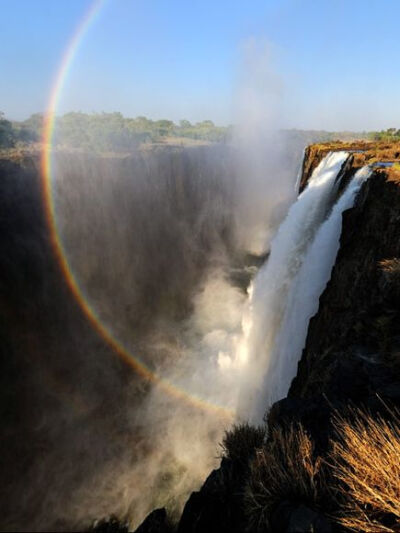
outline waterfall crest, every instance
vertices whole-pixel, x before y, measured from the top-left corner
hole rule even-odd
[[[240,404],[243,416],[252,412],[254,420],[259,421],[260,410],[259,405],[263,407],[285,395],[287,391],[284,384],[290,383],[294,373],[290,375],[286,370],[284,361],[277,361],[276,357],[281,353],[276,342],[281,331],[285,338],[291,334],[281,325],[290,318],[286,315],[290,310],[289,299],[296,298],[293,292],[297,278],[307,257],[308,251],[321,225],[328,215],[337,187],[336,179],[348,156],[348,152],[334,152],[328,154],[314,171],[306,188],[291,207],[272,242],[268,260],[258,273],[250,289],[249,307],[243,321],[244,338],[241,348],[248,362],[248,371],[243,381]]]

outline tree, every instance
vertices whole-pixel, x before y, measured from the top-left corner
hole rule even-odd
[[[16,142],[16,137],[14,129],[13,131],[12,123],[5,118],[3,112],[0,112],[0,147],[9,148],[14,146]]]
[[[180,120],[179,125],[180,128],[185,129],[193,127],[189,120],[184,119],[182,120]]]
[[[155,124],[157,131],[158,135],[163,136],[169,135],[174,127],[174,123],[172,121],[163,119],[164,120],[159,120],[155,122]]]
[[[36,138],[40,138],[42,134],[44,123],[44,113],[33,113],[27,120],[23,121],[21,125],[23,129],[30,130],[32,134],[36,136]]]
[[[204,120],[204,121],[197,123],[196,126],[207,128],[215,128],[213,121],[209,120]]]

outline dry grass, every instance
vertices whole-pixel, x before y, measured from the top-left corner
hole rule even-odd
[[[392,280],[393,279],[398,282],[400,282],[400,258],[395,258],[393,259],[386,259],[379,262],[379,266],[387,278]]]
[[[334,419],[338,438],[333,444],[332,455],[332,465],[334,476],[341,482],[343,506],[338,519],[342,526],[355,531],[363,531],[367,533],[390,532],[400,532],[400,421],[398,413],[393,413],[393,421],[389,422],[380,417],[372,418],[370,414],[357,409],[353,411],[353,418],[351,422],[339,416]]]
[[[254,449],[244,499],[248,532],[272,531],[271,519],[281,503],[302,504],[323,514],[344,530],[362,531],[367,533],[400,532],[400,412],[387,410],[390,421],[378,415],[374,417],[369,413],[359,409],[349,409],[345,417],[337,414],[332,418],[335,437],[331,442],[330,454],[326,460],[316,456],[312,440],[300,424],[272,428],[267,442],[262,443],[262,435],[246,424],[227,434],[225,440],[225,454],[235,459],[249,457],[249,450]]]
[[[246,511],[248,517],[249,531],[271,530],[270,518],[272,513],[279,503],[285,500],[301,502],[314,508],[318,507],[319,499],[326,491],[321,458],[314,458],[314,449],[312,441],[301,425],[291,425],[286,428],[280,427],[274,428],[271,432],[268,442],[262,449],[258,450],[252,463],[250,477],[245,496]]]

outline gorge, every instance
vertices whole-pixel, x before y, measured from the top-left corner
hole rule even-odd
[[[356,423],[360,412],[355,408],[366,409],[372,419],[358,425],[368,443],[372,420],[388,420],[396,428],[400,395],[400,384],[397,371],[398,338],[396,324],[399,317],[399,239],[398,212],[400,172],[395,162],[396,146],[346,145],[339,143],[336,149],[348,150],[347,156],[337,152],[334,156],[343,170],[336,184],[336,202],[322,222],[300,270],[288,309],[278,346],[273,378],[269,383],[267,372],[256,422],[264,412],[268,429],[265,436],[245,425],[239,425],[225,436],[224,453],[220,467],[211,473],[200,491],[193,493],[186,504],[178,528],[178,532],[309,531],[348,531],[346,524],[357,530],[381,531],[383,527],[395,532],[397,519],[391,512],[377,512],[372,503],[366,508],[363,519],[351,520],[354,493],[342,484],[329,469],[336,442],[341,439],[345,424],[338,424],[338,416]],[[318,175],[318,164],[329,161],[329,145],[307,148],[303,167],[302,188],[304,195]],[[284,484],[280,468],[301,478],[302,461],[310,461],[309,466],[326,462],[327,466],[321,483],[319,467],[315,467],[310,490],[300,485],[294,476]],[[304,428],[312,443],[310,457],[304,455],[302,438],[293,436],[298,427]],[[162,515],[153,513],[139,531],[164,531],[161,525],[153,526]],[[276,391],[276,379],[286,373],[287,391],[271,393],[267,385]],[[293,368],[291,375],[284,363],[296,350],[301,356],[296,374],[297,359],[285,363]],[[270,461],[280,461],[275,468],[263,464],[265,453]],[[258,274],[259,280],[268,271],[268,261]],[[261,329],[264,343],[268,328]],[[390,434],[394,444],[399,433]],[[290,219],[290,213],[275,238]],[[396,472],[390,482],[396,485]],[[367,465],[373,458],[364,456]],[[298,231],[306,229],[303,222]]]
[[[4,526],[14,529],[57,530],[89,528],[95,519],[105,518],[92,527],[105,531],[137,527],[147,513],[158,507],[137,531],[161,532],[326,531],[338,528],[341,500],[322,490],[298,494],[295,482],[289,492],[275,495],[268,504],[257,494],[260,451],[267,450],[299,424],[313,443],[313,457],[326,461],[336,434],[334,416],[356,406],[367,408],[375,416],[388,416],[400,401],[399,384],[396,376],[399,266],[398,215],[399,152],[395,143],[341,142],[308,146],[305,153],[296,202],[295,179],[300,148],[281,174],[292,177],[275,197],[255,179],[253,192],[232,178],[232,148],[215,146],[161,150],[136,156],[98,158],[82,154],[57,153],[54,164],[58,178],[53,192],[58,235],[67,259],[69,274],[77,280],[81,300],[73,297],[57,263],[45,216],[37,162],[31,155],[22,161],[1,160],[3,253],[0,263],[3,283],[2,393],[4,397],[4,437],[2,441]],[[256,229],[247,208],[256,196],[265,199],[270,230],[265,249],[250,252],[243,243]],[[218,467],[218,442],[223,442],[222,461]],[[394,518],[385,515],[382,520],[390,528]],[[268,431],[257,427],[265,415]],[[337,482],[330,480],[329,490],[338,491]]]

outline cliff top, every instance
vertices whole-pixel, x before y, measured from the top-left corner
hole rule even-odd
[[[329,151],[338,151],[343,150],[352,153],[353,159],[350,166],[355,170],[367,164],[373,164],[378,172],[384,171],[390,181],[400,182],[400,142],[376,141],[370,141],[360,140],[351,142],[336,141],[309,145],[306,150],[303,166],[303,175],[300,187],[301,191],[307,182],[311,174],[314,169]]]

